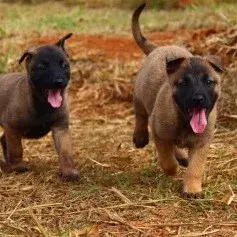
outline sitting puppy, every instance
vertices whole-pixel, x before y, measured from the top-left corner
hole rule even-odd
[[[158,154],[160,164],[165,173],[174,176],[177,172],[179,163],[187,167],[188,166],[184,179],[184,196],[191,198],[197,198],[201,196],[201,186],[209,144],[214,133],[217,112],[216,111],[216,105],[220,92],[220,81],[219,74],[223,69],[220,59],[214,56],[203,58],[199,56],[193,56],[189,51],[184,48],[176,46],[169,46],[159,47],[142,36],[139,25],[139,17],[146,4],[143,4],[134,11],[133,18],[133,34],[137,43],[148,57],[137,76],[134,83],[134,101],[136,122],[133,140],[137,148],[142,148],[147,145],[149,141],[148,128],[148,118],[150,117],[154,139]],[[188,155],[183,149],[188,148]]]
[[[52,131],[55,146],[59,156],[60,169],[60,173],[63,180],[74,180],[78,179],[78,173],[75,168],[72,158],[72,150],[71,139],[69,129],[69,115],[66,94],[66,88],[70,79],[70,67],[68,58],[64,46],[65,41],[73,34],[68,34],[57,42],[55,45],[46,45],[36,48],[27,50],[20,59],[19,64],[26,60],[26,64],[27,74],[23,73],[15,73],[5,74],[0,76],[0,123],[4,131],[1,140],[5,162],[2,163],[1,168],[7,172],[23,172],[27,170],[27,166],[23,163],[23,151],[21,142],[22,138],[40,138]]]

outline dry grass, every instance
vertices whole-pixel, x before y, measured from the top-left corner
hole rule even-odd
[[[71,127],[75,152],[75,159],[82,178],[78,183],[62,183],[57,176],[58,169],[57,156],[53,148],[51,136],[38,140],[24,141],[25,158],[29,161],[32,171],[21,175],[14,174],[10,175],[1,174],[1,185],[0,196],[1,200],[0,221],[1,228],[0,232],[2,236],[170,236],[235,236],[237,225],[236,218],[237,200],[234,194],[237,190],[236,174],[237,170],[237,132],[226,127],[219,126],[212,145],[210,151],[204,185],[205,199],[197,201],[187,201],[180,198],[184,168],[177,177],[173,179],[164,175],[157,164],[155,151],[152,142],[146,149],[140,150],[134,149],[131,141],[134,119],[131,104],[131,79],[139,67],[139,60],[113,60],[96,51],[89,51],[71,42],[68,47],[71,54],[73,69],[73,78],[69,93],[71,104]],[[17,68],[14,62],[12,68]]]
[[[131,141],[134,121],[132,105],[132,85],[131,80],[139,68],[142,56],[130,38],[122,36],[99,37],[95,36],[79,35],[69,42],[68,48],[71,56],[73,73],[69,92],[70,98],[71,126],[76,163],[82,179],[77,183],[62,183],[58,177],[58,167],[57,156],[50,135],[40,140],[24,140],[24,156],[31,166],[31,171],[24,174],[1,174],[0,201],[0,236],[111,236],[204,236],[223,237],[236,236],[237,224],[237,159],[237,134],[236,123],[237,119],[236,90],[236,82],[235,78],[236,70],[235,28],[218,28],[210,30],[165,32],[161,34],[150,34],[151,38],[160,44],[170,43],[174,42],[188,46],[193,52],[203,54],[203,51],[218,54],[226,59],[227,72],[224,76],[222,100],[220,102],[218,126],[210,151],[208,159],[204,185],[205,199],[193,201],[184,200],[179,196],[182,188],[183,167],[175,179],[165,176],[157,163],[156,153],[152,141],[145,149],[139,150],[135,149]],[[28,44],[50,42],[54,42],[57,36],[47,37],[39,37],[31,39],[13,38],[15,54],[19,55]],[[22,70],[17,64],[17,57],[10,57],[5,66],[5,70],[11,71]],[[8,53],[10,37],[3,40],[2,52]],[[225,49],[231,47],[230,51]]]
[[[29,161],[32,167],[32,172],[21,175],[1,175],[1,208],[0,219],[2,235],[13,234],[23,234],[23,236],[41,235],[46,236],[78,236],[92,228],[96,233],[98,227],[101,235],[117,236],[129,234],[133,236],[167,236],[171,234],[186,234],[190,232],[201,232],[209,227],[208,231],[219,230],[214,236],[233,236],[237,226],[236,219],[236,213],[237,199],[232,200],[233,195],[232,191],[236,192],[236,131],[230,132],[220,128],[210,150],[204,188],[207,199],[198,201],[186,201],[180,198],[182,171],[175,180],[165,176],[155,162],[155,152],[152,145],[143,150],[135,150],[131,143],[131,135],[133,119],[129,113],[122,119],[108,119],[104,116],[95,117],[73,116],[71,128],[73,134],[76,160],[81,174],[81,182],[73,184],[62,183],[56,175],[58,170],[57,157],[53,149],[53,145],[50,136],[40,141],[25,141],[25,156]],[[228,201],[232,202],[227,205]]]

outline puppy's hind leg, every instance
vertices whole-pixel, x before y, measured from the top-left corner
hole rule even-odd
[[[134,98],[135,114],[135,127],[133,137],[133,143],[135,144],[136,148],[142,148],[146,146],[149,142],[148,123],[148,115],[145,109],[142,104],[135,99]]]
[[[154,139],[158,154],[158,157],[161,167],[166,174],[170,175],[174,175],[178,172],[179,168],[179,165],[175,157],[175,147],[172,141],[166,141],[158,138],[158,136],[153,133],[154,137]]]
[[[3,149],[3,153],[5,161],[1,163],[1,167],[3,171],[8,172],[24,172],[28,171],[28,167],[27,166],[23,161],[23,151],[21,141],[21,136],[15,131],[9,128],[4,128],[4,133],[1,138],[1,144]]]

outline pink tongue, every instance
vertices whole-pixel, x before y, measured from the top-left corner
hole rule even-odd
[[[194,109],[192,113],[192,118],[190,122],[190,124],[194,132],[195,133],[199,134],[203,133],[207,125],[207,120],[206,116],[205,111],[204,109],[200,110]]]
[[[62,91],[59,89],[51,89],[49,90],[48,91],[48,101],[51,105],[51,106],[55,108],[59,108],[61,106],[62,102],[62,97],[60,93]]]

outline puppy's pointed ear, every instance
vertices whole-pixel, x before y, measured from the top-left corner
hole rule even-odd
[[[70,33],[64,36],[64,37],[57,41],[59,42],[55,43],[55,45],[61,48],[61,50],[62,48],[64,52],[65,50],[65,49],[64,45],[66,40],[70,38],[73,34],[74,33]]]
[[[24,52],[19,61],[19,65],[20,64],[26,59],[28,59],[32,57],[32,56],[36,54],[36,49],[35,48],[31,48],[29,49],[28,49]]]
[[[166,68],[168,75],[173,73],[176,72],[181,65],[184,61],[187,58],[180,57],[182,58],[167,58],[166,61]]]
[[[220,57],[212,55],[210,55],[204,58],[208,61],[208,62],[214,69],[216,71],[220,73],[223,73],[225,70]]]

